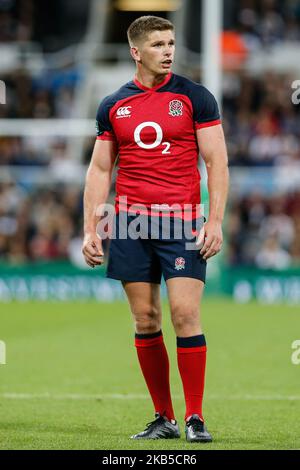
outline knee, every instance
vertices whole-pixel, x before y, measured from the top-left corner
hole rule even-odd
[[[181,306],[176,306],[171,310],[172,322],[176,333],[180,335],[184,331],[190,331],[190,330],[198,327],[200,322],[199,317],[199,312],[197,309],[189,308]]]
[[[153,306],[144,306],[137,311],[133,312],[135,323],[136,332],[142,334],[149,334],[157,332],[161,329],[161,313],[159,309]]]

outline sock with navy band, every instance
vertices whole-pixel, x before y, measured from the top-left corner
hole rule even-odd
[[[186,420],[194,414],[199,415],[200,419],[204,421],[202,411],[202,406],[205,378],[206,356],[206,344],[205,337],[203,334],[195,336],[183,338],[181,337],[177,337],[177,356],[178,366],[182,381],[184,391],[186,406],[186,411],[185,418]]]
[[[170,390],[169,375],[169,363],[167,351],[164,344],[162,332],[160,331],[153,334],[135,334],[135,344],[140,365],[145,380],[154,405],[155,411],[159,413],[162,416],[166,416],[170,421],[175,419],[172,403]]]

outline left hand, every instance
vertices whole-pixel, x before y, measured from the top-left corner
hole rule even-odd
[[[213,220],[208,220],[203,226],[201,230],[197,239],[196,243],[200,248],[202,244],[203,245],[200,249],[200,253],[205,260],[217,254],[221,249],[223,241],[222,228],[221,222]]]

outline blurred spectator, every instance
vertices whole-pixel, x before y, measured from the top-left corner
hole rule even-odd
[[[241,73],[234,74],[234,81],[224,79],[224,90],[223,121],[226,134],[231,166],[285,166],[300,167],[300,147],[299,143],[300,131],[300,107],[295,106],[291,101],[291,85],[294,78],[287,74],[279,75],[268,72],[261,79],[246,77]]]
[[[281,247],[278,240],[274,235],[264,241],[262,248],[259,250],[255,258],[255,262],[258,267],[264,269],[273,269],[280,270],[285,269],[289,267],[291,263],[291,257],[288,252]]]
[[[58,91],[55,97],[55,101],[54,105],[55,109],[55,114],[57,118],[66,119],[72,118],[73,116],[73,109],[74,105],[73,101],[74,99],[72,87],[62,86]]]
[[[254,0],[243,0],[237,3],[237,20],[235,27],[239,29],[249,50],[255,51],[260,47],[269,47],[281,41],[287,40],[292,41],[300,41],[300,2],[297,0],[262,0],[258,2]]]
[[[82,190],[74,186],[55,186],[50,189],[40,188],[27,192],[23,191],[13,183],[1,183],[0,188],[0,260],[12,263],[20,263],[28,261],[42,261],[58,259],[69,259],[71,241],[75,238],[80,239],[82,226]]]
[[[58,182],[67,182],[71,183],[79,178],[82,171],[82,168],[79,162],[74,161],[74,159],[68,157],[65,139],[57,139],[52,145],[50,149],[51,157],[49,168],[49,176],[53,179]]]
[[[90,0],[83,2],[80,0],[53,0],[46,2],[42,2],[38,0],[0,0],[0,42],[33,42],[37,41],[44,49],[49,51],[58,50],[80,41],[85,34],[88,22],[88,17],[90,9]]]
[[[70,68],[58,70],[45,70],[37,75],[32,75],[27,71],[21,68],[12,72],[2,75],[1,79],[5,82],[7,90],[7,98],[5,106],[0,106],[0,117],[5,118],[38,118],[45,119],[54,117],[61,118],[68,118],[73,117],[73,111],[74,89],[80,79],[80,72],[75,68]]]
[[[288,249],[291,245],[294,239],[295,235],[295,231],[293,219],[285,213],[286,198],[283,196],[272,198],[269,204],[269,215],[264,218],[260,226],[259,234],[263,240],[269,237],[275,237],[283,248]]]
[[[28,41],[32,38],[33,24],[33,0],[0,0],[0,42],[24,41]]]
[[[236,199],[230,208],[227,224],[228,250],[228,260],[231,265],[242,265],[251,266],[255,265],[261,268],[283,269],[289,266],[300,266],[300,192],[289,193],[291,194],[269,197],[265,197],[256,192],[240,199]]]

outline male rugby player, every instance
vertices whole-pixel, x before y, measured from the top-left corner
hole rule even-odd
[[[154,405],[155,419],[141,432],[131,437],[137,439],[177,438],[181,435],[174,415],[169,382],[169,362],[161,328],[160,282],[162,274],[166,282],[172,321],[177,338],[177,358],[186,403],[185,430],[187,442],[211,442],[212,438],[205,425],[202,411],[206,358],[206,341],[201,327],[199,310],[204,286],[207,260],[219,252],[222,245],[222,223],[228,188],[228,172],[226,148],[217,104],[211,93],[204,87],[171,72],[175,48],[174,27],[168,20],[153,16],[144,16],[135,20],[127,30],[131,55],[137,65],[134,79],[103,100],[97,112],[97,138],[87,175],[84,199],[84,234],[83,251],[87,264],[93,267],[103,263],[102,242],[95,232],[98,221],[97,208],[106,201],[110,188],[113,167],[118,154],[118,172],[116,184],[116,213],[115,220],[116,236],[111,240],[107,276],[122,281],[129,302],[135,325],[135,345],[140,366]],[[209,208],[208,220],[204,221],[203,214],[199,213],[200,197],[200,177],[197,165],[199,152],[204,159],[208,174]],[[142,224],[141,237],[118,236],[121,223],[127,227],[139,217],[150,224]],[[172,236],[164,236],[163,226],[166,219],[170,224]],[[173,236],[179,221],[185,229]],[[152,236],[151,228],[158,228],[158,233]],[[187,241],[193,242],[194,249],[189,248]]]

